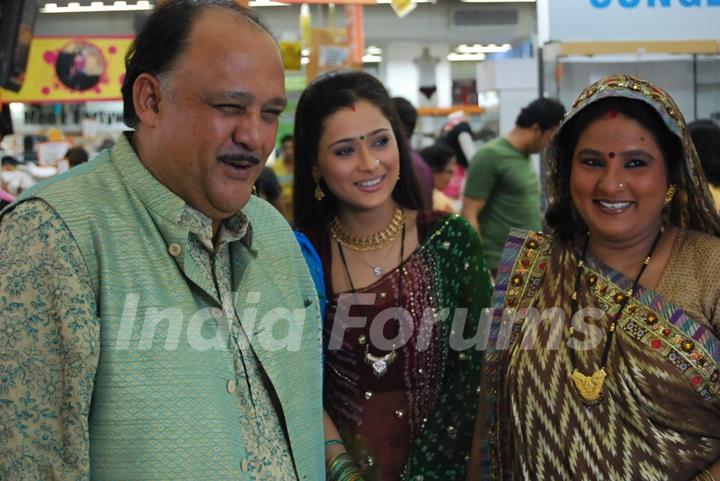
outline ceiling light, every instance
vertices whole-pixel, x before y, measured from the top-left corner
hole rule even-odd
[[[483,53],[460,53],[455,52],[448,54],[447,61],[482,61],[486,59],[486,55]]]
[[[252,0],[248,3],[250,7],[261,7],[284,6],[290,6],[290,4],[285,3],[281,3],[277,1],[269,0]]]
[[[379,63],[383,60],[381,55],[377,55],[365,54],[362,58],[363,63]]]
[[[434,0],[412,0],[412,3],[418,4],[423,3],[436,3],[436,1]],[[391,0],[377,0],[378,5],[379,4],[389,4],[393,1]]]
[[[537,1],[535,0],[461,0],[462,3],[534,3]]]
[[[503,53],[508,51],[512,49],[512,46],[508,43],[497,45],[493,43],[488,45],[474,44],[475,45],[460,44],[455,48],[455,52],[460,53],[472,54],[473,53]]]
[[[126,1],[118,0],[112,5],[106,5],[102,2],[98,1],[94,1],[89,5],[81,6],[79,2],[71,2],[66,6],[60,7],[55,3],[46,3],[40,11],[43,13],[82,13],[101,12],[124,11],[136,11],[151,10],[153,7],[148,0],[139,0],[134,4],[130,4]]]

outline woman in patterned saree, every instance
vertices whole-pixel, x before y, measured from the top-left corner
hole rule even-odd
[[[420,204],[409,156],[400,125],[384,86],[370,74],[355,71],[329,73],[309,84],[297,106],[295,128],[295,176],[294,199],[296,226],[309,237],[323,261],[328,303],[323,332],[325,354],[325,408],[340,435],[328,440],[329,479],[343,479],[332,450],[343,450],[342,443],[366,479],[379,481],[418,480],[466,481],[476,422],[476,407],[480,368],[480,351],[454,342],[451,333],[471,339],[476,332],[481,309],[489,306],[491,288],[479,240],[465,220],[454,214],[418,211]]]
[[[511,231],[501,262],[493,301],[497,314],[491,329],[490,349],[486,352],[483,410],[489,422],[488,436],[492,478],[506,480],[720,480],[720,245],[720,224],[682,115],[668,94],[644,81],[620,74],[594,83],[580,95],[548,147],[548,190],[547,233]]]

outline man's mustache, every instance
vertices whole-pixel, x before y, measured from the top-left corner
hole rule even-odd
[[[261,161],[258,157],[250,153],[238,153],[236,154],[222,154],[217,157],[218,160],[222,162],[239,161],[244,161],[249,162],[254,165],[259,165]]]

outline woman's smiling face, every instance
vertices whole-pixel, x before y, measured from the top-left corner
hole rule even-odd
[[[573,204],[587,225],[591,236],[599,241],[612,242],[628,242],[651,235],[656,232],[662,222],[662,214],[668,181],[663,153],[652,133],[637,122],[617,112],[611,112],[587,126],[580,136],[573,154],[570,181],[570,188]]]
[[[321,176],[328,188],[337,198],[341,209],[364,210],[372,210],[392,201],[391,196],[399,175],[399,152],[397,142],[390,122],[378,107],[367,101],[359,100],[351,107],[341,109],[325,119],[318,147],[317,173]]]

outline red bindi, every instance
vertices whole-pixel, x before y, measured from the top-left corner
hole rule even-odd
[[[618,116],[618,112],[614,110],[612,110],[608,112],[607,116],[611,119],[613,119],[617,117]]]
[[[354,113],[355,111],[356,113],[356,108],[354,104],[353,103],[350,107]]]
[[[610,152],[608,155],[610,159],[615,158],[616,154],[613,152]]]

